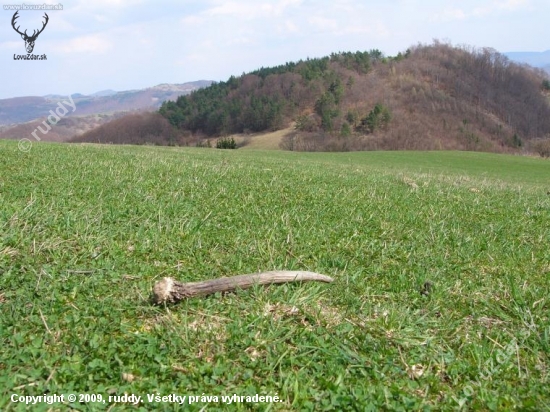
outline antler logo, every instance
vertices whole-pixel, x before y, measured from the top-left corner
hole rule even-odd
[[[42,28],[37,32],[33,29],[33,34],[30,36],[27,35],[27,29],[24,33],[18,30],[20,26],[16,27],[15,28],[16,20],[18,17],[18,11],[16,11],[12,18],[12,26],[17,33],[21,35],[21,36],[25,42],[25,46],[28,53],[32,53],[34,48],[35,42],[39,34],[43,31],[47,24],[49,20],[48,16],[45,12],[45,21]]]

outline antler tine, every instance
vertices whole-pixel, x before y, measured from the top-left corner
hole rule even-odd
[[[19,17],[18,15],[18,11],[16,11],[13,16],[12,19],[12,26],[14,26],[17,18]]]
[[[36,35],[37,36],[43,31],[47,24],[49,20],[49,17],[46,12],[45,15],[45,22],[43,24],[42,30],[41,28]]]
[[[20,34],[21,35],[26,35],[26,30],[25,33],[20,32],[19,29],[20,26],[16,27],[15,28],[16,20],[19,16],[18,13],[18,11],[16,11],[12,18],[12,26],[16,32]]]

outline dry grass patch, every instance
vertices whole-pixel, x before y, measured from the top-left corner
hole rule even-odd
[[[232,136],[239,145],[245,144],[241,149],[254,150],[280,150],[279,144],[284,136],[293,131],[292,127],[284,129],[272,132],[256,134],[252,135],[236,135]]]
[[[10,247],[6,247],[1,251],[0,252],[0,256],[14,257],[18,255],[20,253],[15,249]]]

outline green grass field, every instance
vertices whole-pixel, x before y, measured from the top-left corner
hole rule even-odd
[[[102,402],[68,402],[75,410],[350,410],[548,410],[550,406],[549,376],[550,366],[550,161],[526,157],[460,152],[385,152],[322,154],[149,147],[35,144],[30,153],[18,152],[16,142],[0,140],[0,410],[68,410],[64,405],[12,403],[12,397],[65,394],[101,395]],[[334,284],[287,284],[191,299],[170,307],[154,307],[150,301],[151,286],[163,276],[192,281],[274,269],[309,270],[335,277]],[[280,402],[223,404],[221,396],[278,395]],[[148,401],[147,395],[189,395],[184,404]],[[139,406],[109,401],[109,396],[141,395]]]

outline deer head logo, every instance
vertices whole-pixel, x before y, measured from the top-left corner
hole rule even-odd
[[[12,18],[12,26],[17,33],[21,35],[21,36],[25,42],[25,46],[28,54],[33,52],[34,46],[36,40],[39,34],[43,31],[47,24],[49,20],[48,16],[45,12],[45,21],[42,28],[37,32],[33,29],[33,34],[30,36],[27,35],[27,30],[24,32],[19,31],[19,26],[15,28],[16,20],[18,17],[18,11],[16,11]]]

